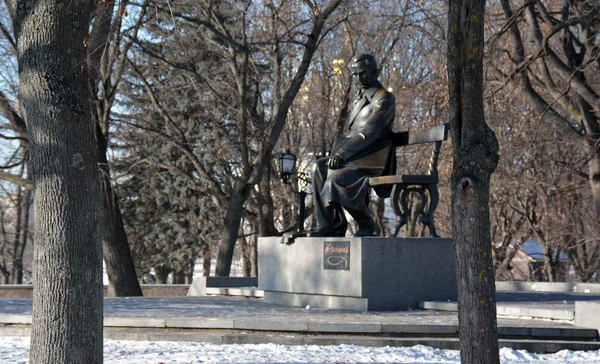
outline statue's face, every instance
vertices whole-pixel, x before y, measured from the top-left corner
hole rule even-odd
[[[366,68],[367,69],[362,69],[358,70],[352,74],[355,76],[362,88],[368,88],[372,86],[376,80],[376,74],[373,70]]]

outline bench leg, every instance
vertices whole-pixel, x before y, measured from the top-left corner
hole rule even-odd
[[[394,212],[398,218],[398,223],[395,228],[392,237],[397,237],[400,230],[408,221],[409,213],[407,206],[407,197],[408,193],[406,193],[405,188],[407,186],[398,185],[394,185],[390,196],[390,200],[392,208]]]
[[[428,227],[430,234],[430,238],[437,238],[441,237],[437,234],[434,224],[433,218],[433,214],[437,207],[439,199],[439,195],[437,185],[427,185],[423,187],[425,187],[428,192],[429,196],[429,206],[427,210],[422,212],[421,218],[421,222],[423,225]]]

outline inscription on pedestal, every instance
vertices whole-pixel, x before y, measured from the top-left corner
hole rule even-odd
[[[323,247],[324,245],[323,256],[323,269],[330,270],[350,270],[350,241],[325,241]]]

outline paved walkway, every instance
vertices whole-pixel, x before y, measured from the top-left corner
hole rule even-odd
[[[203,341],[217,343],[261,343],[270,342],[286,344],[351,344],[371,346],[403,346],[421,344],[442,348],[458,348],[458,322],[456,313],[451,311],[418,310],[399,312],[355,312],[351,311],[297,308],[267,304],[256,298],[208,296],[204,297],[108,298],[104,300],[104,312],[105,338],[145,340]],[[536,320],[513,317],[498,317],[498,323],[501,345],[538,352],[549,352],[563,349],[582,350],[600,349],[597,330],[575,326],[568,321]],[[498,295],[499,307],[504,304],[525,309],[532,307],[547,307],[553,309],[572,308],[574,300],[600,300],[600,295],[528,293],[500,293]],[[31,299],[2,299],[0,303],[0,335],[28,335],[31,321]]]

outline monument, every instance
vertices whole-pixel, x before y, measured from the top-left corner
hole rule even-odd
[[[347,228],[344,210],[348,212],[357,223],[359,228],[353,236],[374,236],[376,225],[368,209],[370,194],[369,178],[382,175],[390,159],[391,145],[388,136],[392,129],[395,116],[395,100],[393,95],[385,89],[377,79],[378,74],[377,63],[372,55],[361,55],[352,59],[349,65],[352,74],[358,81],[360,87],[351,113],[346,121],[343,137],[336,141],[330,157],[324,157],[317,160],[312,172],[316,223],[316,227],[308,236],[344,236]]]
[[[368,209],[371,187],[370,178],[396,173],[395,151],[390,140],[395,113],[395,97],[379,83],[377,66],[374,56],[360,55],[352,59],[349,66],[360,87],[344,129],[345,133],[335,144],[330,157],[321,158],[316,161],[312,175],[316,221],[316,228],[307,232],[280,237],[258,238],[258,287],[263,290],[265,302],[278,304],[367,311],[371,310],[386,311],[416,309],[419,301],[442,300],[456,300],[457,294],[452,240],[437,238],[390,238],[374,236],[375,223]],[[344,210],[358,223],[358,230],[353,237],[346,237],[347,223]],[[391,187],[383,185],[375,188],[379,196],[390,197]]]

